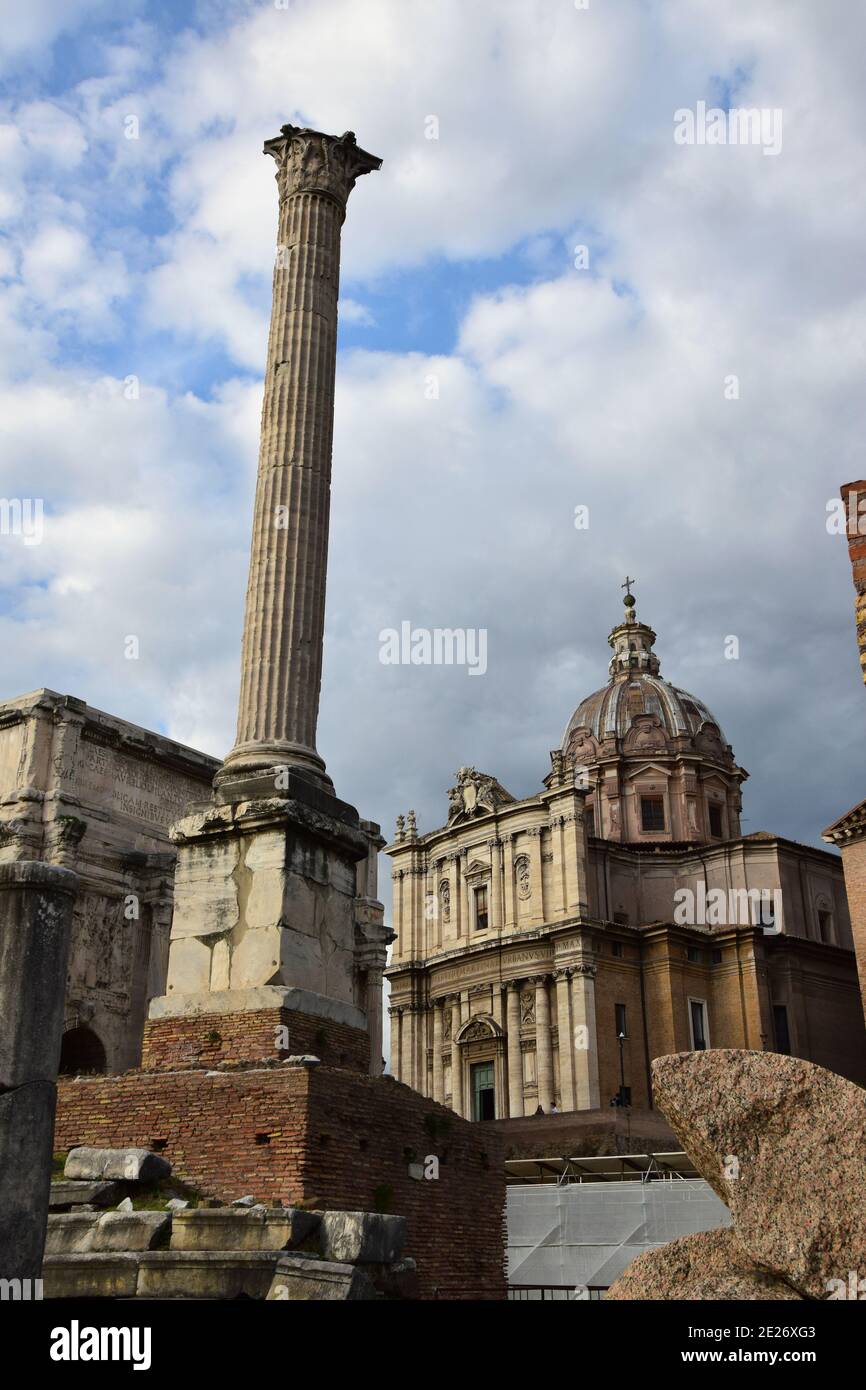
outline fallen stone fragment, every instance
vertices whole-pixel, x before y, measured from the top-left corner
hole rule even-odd
[[[102,1178],[146,1183],[155,1182],[171,1175],[171,1165],[164,1157],[144,1148],[109,1149],[81,1146],[70,1151],[65,1164],[64,1176],[68,1179],[96,1180]]]
[[[198,1209],[175,1214],[172,1227],[171,1246],[172,1250],[203,1251],[258,1250],[262,1249],[279,1250],[296,1248],[316,1231],[321,1219],[319,1214],[291,1208],[269,1210],[265,1209],[223,1208],[218,1210]]]
[[[168,1240],[172,1217],[161,1212],[123,1210],[99,1213],[65,1213],[49,1215],[46,1240],[46,1255],[55,1256],[94,1253],[139,1252],[156,1248]]]
[[[49,1207],[51,1211],[58,1211],[74,1206],[108,1207],[119,1199],[120,1185],[113,1181],[69,1181],[64,1179],[53,1181],[50,1188]]]
[[[807,1297],[823,1299],[849,1272],[866,1269],[866,1091],[846,1079],[804,1060],[775,1053],[732,1050],[711,1050],[656,1058],[652,1068],[655,1099],[698,1169],[730,1209],[739,1242],[756,1265],[781,1278]]]
[[[280,1257],[266,1301],[348,1301],[371,1300],[376,1297],[375,1289],[365,1273],[349,1264],[314,1260],[295,1254],[288,1253]]]
[[[344,1263],[392,1264],[401,1258],[406,1235],[406,1222],[404,1217],[368,1212],[324,1212],[319,1230],[321,1252],[324,1259]]]
[[[635,1259],[604,1295],[605,1301],[643,1300],[652,1301],[741,1300],[802,1301],[802,1296],[790,1286],[755,1265],[741,1245],[732,1228],[697,1233],[676,1239],[663,1246],[646,1251]]]
[[[115,1211],[104,1213],[99,1217],[91,1238],[90,1250],[96,1253],[125,1252],[135,1252],[155,1249],[167,1243],[171,1228],[171,1215],[158,1211]]]

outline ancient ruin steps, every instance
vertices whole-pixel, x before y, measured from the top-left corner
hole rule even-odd
[[[164,1210],[135,1210],[128,1194],[117,1210],[104,1209],[123,1189],[144,1190],[158,1172],[161,1179],[172,1171],[166,1161],[144,1150],[75,1149],[69,1154],[63,1179],[54,1183],[42,1275],[45,1298],[134,1298],[230,1300],[243,1297],[279,1301],[398,1299],[416,1296],[415,1261],[401,1259],[406,1225],[404,1218],[377,1213],[308,1211],[296,1208],[269,1208],[246,1197],[229,1207],[204,1206],[191,1209],[177,1199]],[[118,1180],[105,1179],[108,1173],[128,1175]],[[88,1175],[70,1179],[70,1172]]]

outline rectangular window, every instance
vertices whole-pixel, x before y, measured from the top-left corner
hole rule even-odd
[[[623,958],[623,946],[621,942],[615,941],[611,943],[611,955],[618,958]]]
[[[595,826],[594,807],[587,807],[585,815],[587,835],[590,836],[595,836]]]
[[[701,1051],[707,1049],[706,1007],[703,1001],[689,1000],[693,1050]]]
[[[476,887],[474,891],[475,911],[475,929],[482,932],[488,928],[488,894],[487,885]]]
[[[710,803],[709,808],[709,817],[710,833],[713,837],[722,838],[723,836],[722,813],[721,808],[717,803]]]
[[[664,804],[663,798],[657,797],[641,797],[641,823],[643,831],[663,831],[665,827]]]
[[[785,1005],[773,1005],[773,1013],[776,1051],[785,1055],[791,1055],[791,1046],[787,1010]]]
[[[701,959],[701,953],[699,948],[691,946],[687,947],[687,958],[690,963],[700,963]]]
[[[621,1003],[615,1003],[615,1017],[616,1035],[618,1039],[621,1036],[628,1037],[626,1004]]]
[[[471,1067],[472,1104],[472,1113],[474,1121],[485,1121],[495,1119],[495,1104],[494,1065],[492,1061],[476,1064]]]
[[[817,915],[819,936],[819,940],[825,944],[831,941],[831,912],[824,910],[818,910]]]

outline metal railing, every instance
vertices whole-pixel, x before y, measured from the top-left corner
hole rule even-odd
[[[507,1301],[601,1301],[606,1288],[599,1286],[550,1285],[509,1285],[507,1293]]]
[[[536,1301],[600,1301],[606,1289],[600,1286],[551,1285],[508,1285],[505,1300],[511,1302]],[[501,1294],[493,1292],[489,1285],[443,1284],[434,1289],[434,1299],[448,1301],[502,1301]]]

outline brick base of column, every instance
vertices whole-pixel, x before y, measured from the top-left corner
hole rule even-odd
[[[407,1255],[417,1260],[421,1297],[446,1296],[501,1299],[505,1296],[503,1212],[505,1201],[504,1144],[486,1125],[471,1124],[389,1077],[371,1077],[327,1067],[302,1065],[139,1072],[115,1076],[84,1076],[59,1080],[55,1151],[63,1152],[76,1145],[153,1147],[172,1163],[177,1178],[226,1203],[248,1194],[261,1201],[336,1210],[385,1210],[407,1218]],[[421,1178],[416,1167],[432,1155],[440,1159],[436,1180]]]
[[[272,1008],[234,1013],[212,1013],[151,1019],[145,1023],[141,1067],[143,1071],[213,1068],[224,1063],[280,1062],[290,1055],[313,1054],[326,1064],[366,1074],[369,1070],[369,1038],[366,1032],[343,1023],[283,1008]]]

